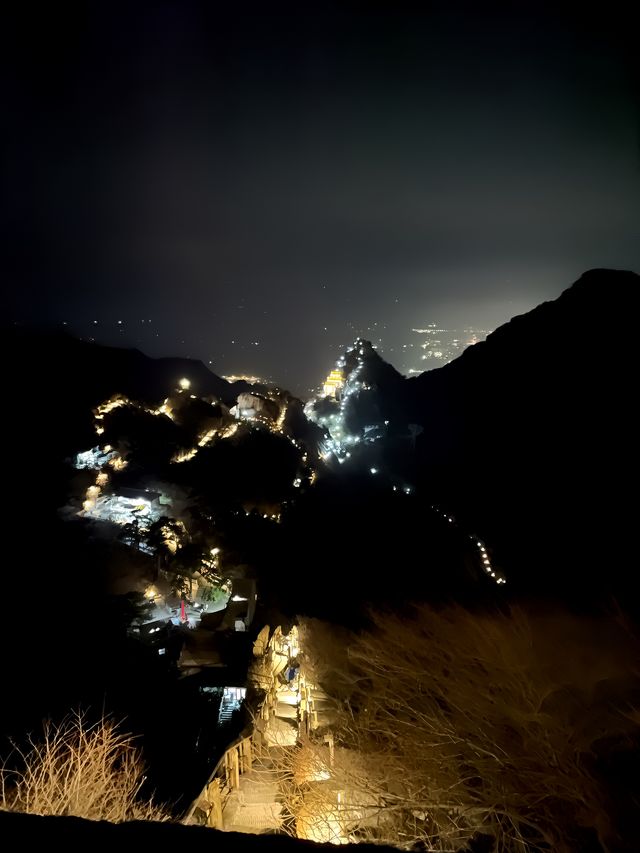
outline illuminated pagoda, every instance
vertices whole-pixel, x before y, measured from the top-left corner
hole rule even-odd
[[[326,379],[323,386],[323,393],[325,397],[329,396],[337,398],[344,384],[345,380],[342,370],[335,368],[331,372]]]

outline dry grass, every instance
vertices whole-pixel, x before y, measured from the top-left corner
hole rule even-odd
[[[532,616],[516,609],[509,613],[477,614],[455,607],[438,610],[421,606],[411,618],[387,614],[376,617],[374,630],[350,638],[339,647],[326,627],[310,621],[300,627],[308,676],[340,697],[333,766],[329,766],[326,750],[302,743],[284,761],[292,812],[314,805],[314,815],[327,814],[326,836],[338,827],[342,838],[375,840],[406,847],[418,843],[426,850],[458,849],[479,832],[493,836],[495,850],[517,853],[576,851],[590,835],[605,850],[615,849],[618,842],[604,785],[597,773],[597,756],[614,744],[632,752],[640,744],[640,729],[629,704],[638,687],[638,641],[612,620],[585,620],[566,614]],[[299,765],[324,768],[331,780],[304,783],[299,770]]]
[[[145,779],[141,754],[134,746],[132,736],[121,733],[113,721],[105,719],[90,725],[82,713],[74,713],[60,724],[46,723],[41,739],[29,738],[29,746],[23,750],[17,749],[19,769],[10,771],[5,763],[1,770],[0,806],[3,810],[33,814],[75,816],[92,820],[104,820],[116,823],[134,820],[168,821],[168,814],[152,801],[138,798]]]

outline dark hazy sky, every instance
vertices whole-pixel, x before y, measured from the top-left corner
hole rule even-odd
[[[490,328],[558,293],[590,266],[640,269],[640,172],[637,75],[633,62],[632,4],[604,3],[598,14],[560,3],[348,3],[194,3],[166,2],[24,3],[3,21],[3,279],[12,321],[60,324],[105,342],[137,345],[152,355],[188,355],[204,359],[218,374],[250,369],[299,391],[316,382],[354,332],[381,327],[383,353],[411,338],[410,328],[432,322]]]

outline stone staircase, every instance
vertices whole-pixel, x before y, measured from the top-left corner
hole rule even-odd
[[[254,769],[242,776],[239,789],[232,791],[224,809],[224,830],[255,834],[260,834],[268,832],[276,832],[282,827],[282,805],[278,800],[278,787],[277,776],[270,759],[266,757],[254,762]]]
[[[278,692],[278,698],[275,715],[267,722],[264,732],[264,751],[262,756],[254,759],[252,770],[241,775],[239,788],[232,790],[224,807],[224,830],[257,834],[280,831],[283,822],[282,805],[279,801],[279,789],[275,758],[282,748],[294,745],[297,738],[297,692],[294,688],[282,687]]]

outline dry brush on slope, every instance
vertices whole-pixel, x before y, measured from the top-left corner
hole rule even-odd
[[[619,826],[601,767],[612,754],[632,754],[640,746],[639,729],[629,704],[638,689],[636,639],[614,620],[591,620],[564,614],[529,615],[517,608],[509,613],[478,614],[456,607],[437,610],[421,606],[411,616],[377,615],[372,630],[337,641],[336,632],[312,620],[301,625],[301,641],[308,673],[337,699],[340,723],[334,732],[335,749],[307,741],[282,756],[283,784],[299,835],[325,840],[375,840],[406,847],[419,843],[423,849],[453,850],[486,833],[497,851],[573,851],[577,849],[620,849]]]
[[[168,816],[156,803],[139,796],[144,780],[144,766],[139,752],[133,744],[131,736],[120,732],[113,721],[105,718],[91,725],[81,713],[75,713],[59,724],[47,723],[40,739],[30,738],[28,748],[19,751],[15,769],[9,769],[6,762],[1,771],[0,809],[42,815],[65,815],[117,823],[133,820],[167,820]]]

